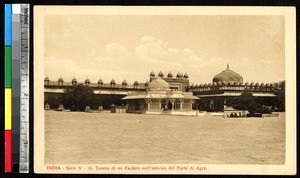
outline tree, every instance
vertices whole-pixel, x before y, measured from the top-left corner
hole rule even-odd
[[[87,106],[91,106],[94,102],[93,95],[94,94],[93,89],[88,86],[85,86],[81,84],[77,85],[75,85],[64,90],[63,99],[63,101],[64,107],[74,111],[77,110],[81,111],[85,111],[85,107]]]
[[[275,90],[274,94],[276,95],[275,102],[275,106],[276,106],[278,110],[283,111],[285,111],[285,81],[281,81],[281,83],[280,81],[275,89]]]
[[[254,98],[251,92],[243,92],[240,97],[235,98],[232,102],[232,106],[234,109],[243,110],[247,110],[251,113],[271,113],[271,109],[263,105],[260,102],[259,103],[255,97]]]

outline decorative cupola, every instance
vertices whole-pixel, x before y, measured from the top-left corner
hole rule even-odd
[[[250,84],[247,82],[246,81],[245,86],[248,86]]]
[[[100,78],[98,81],[98,86],[102,87],[103,83],[102,79]]]
[[[153,69],[150,74],[150,78],[156,77],[155,76],[155,72],[154,74]]]
[[[195,88],[199,88],[199,85],[197,84],[193,87]]]
[[[207,86],[210,87],[213,85],[210,83],[209,82]]]
[[[114,79],[112,79],[110,83],[111,87],[115,87],[116,83]]]
[[[122,86],[125,87],[127,86],[127,81],[124,79],[122,83]]]
[[[221,81],[219,81],[217,82],[219,86],[222,86],[223,85]]]
[[[182,78],[182,75],[179,71],[176,76],[176,78]]]
[[[144,87],[148,87],[149,83],[149,81],[147,79],[144,85],[146,86]]]
[[[183,77],[183,78],[188,79],[189,77],[187,73],[185,72],[184,76]]]
[[[73,84],[71,85],[76,85],[77,83],[77,79],[74,77],[76,76],[74,76],[71,82]]]
[[[44,85],[49,85],[50,80],[48,76],[46,76],[44,80]]]
[[[164,78],[164,75],[162,71],[160,71],[158,75],[158,76],[162,78],[163,76]]]
[[[62,85],[64,81],[62,77],[61,76],[58,80],[58,84],[61,85]]]
[[[173,76],[171,72],[172,71],[170,71],[167,76],[168,78],[172,78]]]
[[[84,83],[86,84],[84,85],[90,85],[90,80],[87,78]]]
[[[202,82],[199,86],[201,89],[203,86]]]
[[[254,82],[252,82],[251,81],[250,86],[254,86]]]
[[[139,83],[136,79],[134,83],[134,88],[138,88]]]

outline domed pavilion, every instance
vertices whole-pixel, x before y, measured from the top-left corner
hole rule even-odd
[[[157,77],[148,84],[146,91],[129,93],[126,97],[122,98],[122,100],[126,100],[128,105],[127,112],[132,113],[158,114],[164,114],[187,115],[195,115],[197,114],[196,110],[192,110],[193,102],[199,98],[195,96],[194,97],[192,92],[185,92],[181,91],[171,90],[169,83],[160,77]]]
[[[271,85],[259,84],[260,83],[254,84],[253,81],[250,85],[247,81],[244,85],[243,81],[243,77],[239,74],[230,69],[227,63],[227,68],[220,73],[213,77],[212,83],[196,85],[190,85],[186,91],[192,92],[196,96],[201,99],[197,101],[197,108],[201,111],[224,112],[224,111],[233,112],[233,108],[231,106],[232,101],[246,91],[251,92],[254,97],[260,97],[261,101],[265,100],[266,104],[271,101],[275,97],[274,93],[274,89]]]

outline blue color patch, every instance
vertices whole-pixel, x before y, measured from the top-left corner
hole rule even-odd
[[[5,4],[5,45],[8,46],[6,45],[11,45],[12,43],[12,5],[10,4]]]

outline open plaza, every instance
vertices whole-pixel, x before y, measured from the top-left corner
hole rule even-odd
[[[116,114],[105,112],[73,112],[65,111],[59,112],[50,110],[45,112],[45,163],[50,164],[163,164],[272,164],[276,165],[285,163],[285,112],[280,112],[278,117],[254,118],[226,118],[208,115],[202,116],[147,115],[148,114]]]

